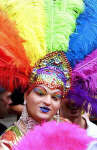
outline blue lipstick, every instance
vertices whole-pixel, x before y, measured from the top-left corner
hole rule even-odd
[[[51,110],[47,107],[40,107],[40,110],[45,113],[49,112]]]

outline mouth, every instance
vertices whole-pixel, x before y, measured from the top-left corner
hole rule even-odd
[[[44,113],[46,113],[50,111],[51,110],[47,107],[40,107],[40,110]]]

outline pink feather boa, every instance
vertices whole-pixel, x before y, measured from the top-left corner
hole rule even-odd
[[[87,136],[86,131],[77,126],[70,123],[57,123],[53,121],[52,122],[46,123],[45,123],[41,126],[36,126],[34,130],[28,132],[27,134],[20,142],[17,146],[14,146],[13,150],[86,150],[88,146],[88,145],[92,140],[93,142],[93,138]]]

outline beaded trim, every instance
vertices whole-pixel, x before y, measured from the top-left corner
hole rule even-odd
[[[32,72],[30,79],[30,83],[33,84],[31,83],[38,84],[44,84],[48,86],[49,88],[53,89],[57,88],[61,88],[61,89],[63,88],[64,93],[63,95],[67,94],[67,93],[71,86],[71,68],[67,59],[64,53],[65,52],[59,51],[55,52],[54,52],[47,55],[37,63],[39,65],[35,65],[35,66]]]
[[[36,122],[33,118],[29,116],[27,111],[26,104],[24,105],[24,109],[20,118],[17,122],[17,123],[14,124],[20,129],[23,134],[24,134],[30,129],[34,129],[32,128],[36,125],[39,125],[41,123]]]

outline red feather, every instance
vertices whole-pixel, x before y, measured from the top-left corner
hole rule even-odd
[[[25,50],[23,46],[23,44],[24,40],[19,36],[18,31],[17,31],[14,23],[10,21],[5,13],[0,10],[0,83],[4,88],[5,86],[8,90],[12,90],[11,91],[20,86],[23,86],[21,87],[25,88],[28,82],[30,73],[31,71],[30,62],[26,55]]]

